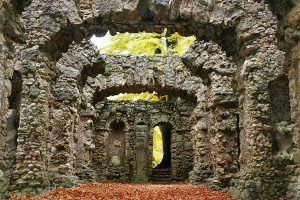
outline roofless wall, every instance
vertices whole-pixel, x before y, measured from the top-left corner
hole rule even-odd
[[[61,185],[65,186],[74,184],[82,177],[96,177],[92,168],[87,167],[85,172],[77,171],[77,153],[84,148],[80,162],[92,165],[94,158],[83,160],[93,153],[95,146],[93,142],[97,112],[95,106],[107,96],[128,90],[162,91],[162,93],[172,94],[195,104],[194,110],[188,116],[194,122],[190,132],[194,155],[193,168],[189,176],[191,183],[204,183],[218,188],[231,187],[231,194],[243,199],[256,198],[268,198],[269,196],[284,195],[288,188],[281,185],[282,189],[278,190],[278,175],[290,172],[286,165],[276,166],[277,157],[272,153],[272,133],[273,129],[271,113],[277,110],[272,104],[274,90],[270,89],[270,83],[285,74],[284,63],[284,53],[278,50],[275,37],[277,20],[263,1],[232,1],[228,2],[200,1],[84,1],[77,3],[70,1],[41,1],[33,0],[25,9],[21,17],[25,33],[16,47],[15,69],[21,74],[22,85],[19,128],[17,135],[16,163],[12,169],[3,164],[2,171],[15,173],[10,180],[12,190],[27,193],[41,192],[51,186]],[[110,56],[104,57],[91,45],[85,41],[94,33],[101,34],[109,28],[113,33],[119,31],[149,31],[161,33],[166,26],[171,33],[178,31],[185,35],[196,34],[197,40],[183,58],[173,57],[155,58],[151,60],[144,56]],[[78,134],[86,137],[83,142],[78,143]],[[110,73],[104,73],[110,65]]]

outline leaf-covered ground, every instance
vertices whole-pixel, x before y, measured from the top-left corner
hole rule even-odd
[[[40,200],[44,199],[51,200],[108,200],[233,200],[233,198],[230,198],[226,193],[214,191],[204,186],[193,186],[181,183],[173,184],[132,184],[110,183],[86,183],[75,187],[67,189],[63,188],[57,188],[46,194],[39,196],[28,196],[10,197],[10,200]]]

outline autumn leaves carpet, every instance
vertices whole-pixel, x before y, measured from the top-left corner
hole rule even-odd
[[[67,189],[63,188],[56,188],[50,192],[39,196],[27,196],[11,197],[10,200],[79,200],[234,200],[225,193],[214,191],[204,186],[194,186],[181,183],[171,184],[132,184],[110,183],[85,183],[72,188]]]

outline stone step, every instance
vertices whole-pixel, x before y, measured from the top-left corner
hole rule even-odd
[[[152,175],[171,175],[171,173],[167,172],[160,173],[158,172],[152,172]]]
[[[153,181],[172,181],[172,173],[170,168],[163,168],[159,169],[153,169],[152,171],[152,175],[150,176],[150,180]]]
[[[169,168],[161,168],[155,169],[157,168],[153,169],[152,168],[152,172],[163,172],[161,173],[166,172],[171,173],[171,169]]]

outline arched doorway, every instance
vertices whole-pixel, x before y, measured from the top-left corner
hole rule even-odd
[[[162,153],[163,155],[161,160],[154,168],[160,169],[161,168],[171,168],[171,137],[172,125],[169,123],[168,123],[162,122],[164,123],[160,123],[154,128],[158,128],[160,132],[161,136],[162,148]],[[153,155],[154,157],[154,152],[155,150],[153,147]],[[155,146],[155,141],[153,141],[153,142]]]
[[[153,134],[153,148],[152,157],[153,155],[152,172],[151,179],[154,181],[168,181],[172,180],[172,170],[171,168],[172,164],[171,159],[172,161],[171,152],[171,137],[172,125],[169,123],[163,122],[158,124],[154,127]]]

